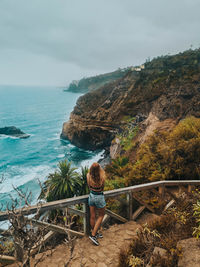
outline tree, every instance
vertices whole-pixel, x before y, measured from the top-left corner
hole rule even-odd
[[[118,157],[114,159],[113,158],[111,163],[112,164],[110,164],[106,166],[106,171],[109,175],[109,177],[114,177],[112,178],[118,177],[122,178],[122,176],[123,178],[126,172],[126,168],[129,160],[127,157]]]
[[[81,172],[80,176],[81,184],[79,195],[84,195],[89,193],[89,189],[87,183],[87,176],[88,170],[89,170],[87,166],[83,167],[81,167]]]
[[[24,212],[25,208],[30,207],[30,204],[32,196],[31,192],[24,192],[20,189],[13,186],[14,189],[18,195],[18,199],[14,199],[10,194],[11,200],[11,205],[7,205],[7,209],[8,219],[10,226],[3,233],[1,230],[0,244],[1,242],[1,253],[3,252],[4,259],[0,256],[1,261],[0,266],[5,266],[4,260],[11,261],[9,262],[15,261],[15,266],[30,267],[30,262],[31,256],[32,256],[39,252],[42,247],[44,247],[46,238],[44,237],[48,231],[44,227],[40,227],[35,228],[32,222],[32,218],[28,217]],[[34,218],[39,218],[40,214],[40,205],[37,205],[37,210]],[[7,254],[12,257],[6,259]],[[38,260],[34,261],[38,263]],[[2,180],[1,178],[0,184]]]
[[[81,185],[81,181],[76,170],[76,168],[71,168],[71,163],[66,160],[58,163],[58,169],[53,173],[49,174],[48,178],[47,179],[44,183],[42,190],[39,197],[41,199],[46,199],[47,202],[68,198],[72,197],[78,194],[79,189]]]
[[[155,131],[153,135],[148,138],[140,147],[137,152],[137,157],[135,162],[130,165],[130,170],[128,174],[125,178],[127,185],[131,185],[162,180],[200,180],[200,167],[199,163],[200,147],[200,118],[197,118],[190,116],[179,122],[170,132],[164,131]]]

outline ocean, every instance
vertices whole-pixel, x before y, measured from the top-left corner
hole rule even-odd
[[[0,86],[0,128],[7,126],[14,126],[21,129],[25,133],[30,134],[30,138],[24,139],[0,135],[0,177],[4,177],[4,181],[0,186],[0,205],[5,209],[7,204],[11,202],[11,198],[19,198],[12,186],[16,187],[26,192],[32,191],[32,204],[36,204],[40,190],[38,179],[42,182],[47,178],[48,174],[54,172],[59,161],[67,159],[76,167],[80,170],[81,166],[89,166],[94,161],[96,161],[102,157],[103,151],[92,152],[77,148],[68,141],[64,141],[60,139],[63,121],[67,121],[74,106],[78,98],[81,94],[69,92],[65,92],[60,88],[47,87],[7,86]]]

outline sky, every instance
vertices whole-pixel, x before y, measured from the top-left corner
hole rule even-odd
[[[77,80],[81,78],[108,72],[121,68],[139,65],[145,62],[147,58],[153,58],[161,55],[174,54],[192,48],[200,48],[200,18],[199,14],[200,6],[200,0],[31,0],[0,0],[0,85],[29,85],[52,86],[66,86],[73,80]]]

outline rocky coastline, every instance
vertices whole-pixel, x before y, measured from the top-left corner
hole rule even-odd
[[[127,117],[133,117],[142,116],[146,118],[142,123],[143,132],[141,136],[141,141],[152,131],[160,127],[171,128],[182,119],[190,115],[200,117],[200,67],[199,63],[200,55],[200,50],[188,51],[177,55],[158,58],[144,64],[144,68],[140,72],[130,71],[123,77],[96,90],[88,93],[79,98],[68,122],[63,123],[61,138],[67,139],[75,145],[84,149],[93,150],[110,147],[112,141],[119,132],[123,130]]]
[[[126,74],[133,68],[131,67],[126,67],[128,68],[121,69],[119,68],[118,70],[108,73],[97,75],[92,77],[84,78],[80,79],[82,80],[76,80],[71,82],[67,89],[64,89],[64,91],[67,91],[77,93],[84,93],[95,90],[111,82],[121,78]]]

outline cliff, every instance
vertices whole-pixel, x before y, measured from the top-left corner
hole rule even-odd
[[[177,122],[188,115],[200,116],[200,49],[196,50],[191,50],[172,56],[165,56],[153,59],[151,62],[146,62],[143,69],[139,72],[130,70],[125,76],[94,91],[90,92],[79,98],[68,122],[64,123],[61,138],[67,138],[75,145],[86,149],[93,150],[110,145],[111,141],[120,130],[122,130],[125,123],[125,118],[139,116],[146,117],[149,125],[151,122],[150,117],[159,122],[171,119]]]
[[[86,92],[95,90],[105,85],[106,84],[114,81],[121,78],[126,75],[129,70],[134,68],[128,67],[124,69],[119,69],[113,72],[103,74],[94,76],[92,77],[84,78],[80,80],[76,81],[73,81],[65,91],[76,92],[86,93]]]

